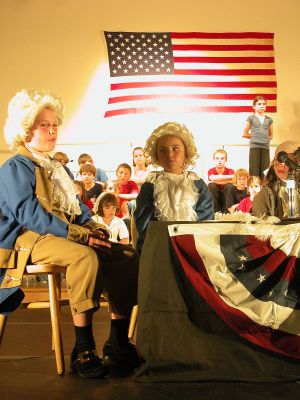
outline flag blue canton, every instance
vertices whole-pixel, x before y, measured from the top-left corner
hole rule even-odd
[[[110,73],[111,77],[126,76],[133,76],[142,74],[147,75],[172,74],[174,67],[171,38],[169,33],[150,33],[128,32],[105,32],[108,50],[109,58]]]

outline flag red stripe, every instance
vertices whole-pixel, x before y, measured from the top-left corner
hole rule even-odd
[[[191,62],[200,63],[274,63],[275,60],[274,57],[174,57],[173,56],[174,62],[187,63],[193,63]]]
[[[259,51],[273,51],[274,49],[273,45],[246,44],[242,45],[210,45],[190,44],[172,44],[173,50],[178,51],[248,51],[252,50]]]
[[[265,262],[263,266],[270,274],[274,272],[278,267],[281,263],[283,263],[286,258],[286,254],[280,249],[276,249],[268,258]],[[250,253],[253,258],[257,258]]]
[[[245,39],[249,38],[260,39],[274,39],[274,33],[252,32],[222,32],[218,33],[196,32],[170,32],[171,38],[178,39],[198,38],[209,39]]]
[[[115,83],[110,86],[111,90],[116,90],[136,88],[153,87],[237,87],[241,88],[262,87],[260,88],[267,87],[265,88],[277,87],[276,81],[245,81],[223,82],[190,82],[158,81],[155,82],[133,82]]]
[[[186,109],[182,106],[180,112],[214,112],[229,113],[236,112],[234,113],[241,112],[252,112],[252,106],[210,106],[202,107],[189,107]],[[110,117],[120,115],[137,114],[141,114],[151,112],[159,113],[162,112],[162,108],[154,107],[150,107],[140,108],[137,107],[133,108],[128,108],[112,110],[106,112],[104,117]],[[276,106],[270,106],[267,110],[269,113],[276,112],[277,110]]]
[[[297,259],[295,256],[291,256],[288,260],[286,267],[282,276],[282,279],[285,279],[290,282],[294,279],[296,273],[296,269],[298,269],[299,263],[297,266]]]
[[[250,75],[274,75],[275,77],[275,70],[273,69],[174,69],[174,74],[177,75],[217,75],[228,76],[235,75],[233,76]]]
[[[167,100],[177,97],[178,101],[182,100],[182,112],[252,112],[251,99],[256,95],[265,95],[265,91],[275,93],[277,87],[273,43],[274,34],[267,32],[221,32],[217,33],[193,32],[105,32],[110,70],[110,87],[109,106],[105,116],[133,114],[139,114],[149,112],[173,112]],[[207,107],[202,107],[202,99],[212,99]],[[192,99],[198,107],[184,103],[185,99]],[[249,108],[242,102],[240,106],[236,105],[240,99],[249,101]],[[271,105],[267,112],[276,112],[276,106]],[[208,91],[214,94],[220,94],[220,97],[206,96]],[[122,92],[113,94],[124,89],[131,89],[122,96]],[[182,96],[177,88],[186,88]],[[119,110],[113,110],[119,104],[125,108]],[[180,106],[175,105],[174,112],[180,112]],[[233,97],[223,95],[224,91],[228,93],[232,92]],[[276,103],[277,96],[269,97]],[[163,96],[156,94],[160,88]],[[166,99],[166,104],[156,99],[160,99]],[[171,87],[172,91],[162,89]],[[218,99],[227,100],[222,103]],[[140,108],[138,101],[142,101]]]
[[[176,94],[157,94],[141,95],[123,96],[119,96],[113,97],[109,99],[109,104],[118,103],[122,102],[143,100],[154,99],[176,99],[180,98],[185,99],[220,99],[243,100],[253,100],[253,94],[233,94],[181,94],[180,95]],[[264,98],[267,100],[276,100],[277,96],[276,94],[264,94]]]

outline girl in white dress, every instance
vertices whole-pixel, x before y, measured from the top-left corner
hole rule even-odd
[[[109,230],[111,235],[109,240],[115,242],[123,244],[129,244],[129,233],[125,223],[122,219],[116,216],[118,201],[115,195],[111,193],[103,192],[97,199],[93,210],[96,215],[92,217],[95,221],[104,225]]]

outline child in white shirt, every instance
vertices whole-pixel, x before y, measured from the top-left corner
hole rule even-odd
[[[103,224],[111,233],[110,241],[119,243],[124,244],[129,244],[129,233],[125,223],[122,219],[116,216],[118,201],[115,195],[111,193],[103,192],[97,199],[94,206],[93,210],[95,214],[92,218],[97,222]]]

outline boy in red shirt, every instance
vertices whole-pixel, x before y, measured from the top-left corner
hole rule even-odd
[[[214,212],[224,212],[224,204],[223,191],[226,184],[231,183],[234,174],[234,170],[226,167],[227,157],[227,152],[223,149],[217,149],[213,154],[213,159],[215,163],[215,167],[208,170],[208,187],[212,195],[214,208]]]
[[[131,215],[135,208],[135,200],[139,192],[139,189],[137,185],[134,181],[130,180],[131,174],[131,166],[125,163],[123,163],[118,166],[116,171],[117,181],[117,193],[115,193],[119,200],[119,210],[117,214],[118,217],[123,218],[127,216],[122,212],[122,208],[124,211],[124,206],[128,205],[129,213]],[[127,217],[129,218],[129,214]]]

